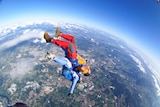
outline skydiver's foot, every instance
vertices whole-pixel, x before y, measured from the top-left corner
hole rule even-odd
[[[50,43],[52,39],[48,33],[49,32],[45,32],[44,34],[44,38],[48,44],[49,41]]]
[[[59,37],[61,33],[62,32],[60,32],[58,27],[56,27],[55,37]]]

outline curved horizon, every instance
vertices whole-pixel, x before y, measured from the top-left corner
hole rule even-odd
[[[4,28],[4,26],[8,26],[12,24],[14,25],[23,22],[35,20],[51,20],[72,21],[77,22],[91,26],[102,30],[124,39],[128,41],[148,56],[159,66],[160,64],[160,47],[159,49],[160,43],[160,29],[159,31],[160,25],[160,13],[159,15],[160,5],[155,1],[138,0],[130,1],[125,0],[121,1],[114,1],[110,0],[106,1],[102,1],[94,0],[91,2],[83,0],[76,1],[72,0],[67,1],[61,0],[35,0],[31,1],[25,0],[16,0],[12,1],[8,0],[0,0],[0,7],[1,19],[0,28]]]

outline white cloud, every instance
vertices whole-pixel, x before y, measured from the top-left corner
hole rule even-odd
[[[22,33],[25,34],[26,34],[30,32],[31,30],[32,29],[27,29]]]
[[[10,70],[12,71],[6,73],[8,74],[12,77],[10,78],[17,78],[18,76],[18,78],[22,77],[28,73],[32,70],[33,70],[34,66],[35,65],[31,62],[35,62],[33,60],[35,59],[27,58],[22,58],[18,60],[17,61],[17,62],[13,64],[11,64],[12,69]]]
[[[158,83],[158,81],[154,75],[151,76],[153,77],[155,84],[155,86],[157,90],[157,95],[160,96],[160,87]]]
[[[37,39],[33,40],[33,43],[38,43],[38,42],[42,43],[46,43],[45,39],[42,38],[40,39],[35,38]]]
[[[120,48],[124,49],[125,47],[123,45],[119,45],[120,47]]]
[[[136,57],[132,55],[130,55],[137,64],[137,65],[142,72],[145,73],[146,73],[146,72],[143,66],[142,65],[141,61]]]
[[[17,84],[13,84],[9,87],[11,88],[8,88],[8,92],[11,92],[9,93],[14,94],[16,92],[17,88]]]
[[[91,38],[91,40],[92,42],[96,42],[95,39]]]
[[[33,88],[34,90],[39,88],[41,86],[35,81],[30,81],[32,82],[28,81],[26,84],[26,86],[24,88],[25,90],[29,88]]]
[[[6,42],[2,44],[1,43],[0,49],[7,48],[17,45],[17,44],[22,42],[26,40],[28,40],[34,38],[38,38],[42,41],[40,41],[41,43],[45,42],[44,38],[43,37],[44,31],[43,31],[39,29],[29,30],[31,29],[26,29],[23,33],[22,35],[18,36],[17,36],[13,39]]]
[[[37,43],[41,41],[39,39],[35,39],[34,41],[33,39],[33,43]]]

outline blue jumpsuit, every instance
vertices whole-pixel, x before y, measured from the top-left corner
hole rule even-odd
[[[78,81],[79,79],[80,81],[80,78],[78,74],[74,71],[72,71],[72,64],[71,63],[67,58],[63,57],[55,57],[54,60],[55,62],[61,65],[62,65],[62,75],[67,79],[71,81],[72,83],[70,87],[69,93],[71,93],[72,94],[76,84]]]

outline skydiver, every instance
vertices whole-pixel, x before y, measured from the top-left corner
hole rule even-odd
[[[68,96],[72,94],[76,85],[79,80],[79,83],[82,79],[83,78],[79,75],[78,74],[77,72],[73,71],[72,70],[72,64],[71,63],[67,58],[63,57],[58,57],[52,54],[47,52],[47,55],[46,53],[45,58],[50,59],[48,60],[52,60],[57,63],[61,65],[62,65],[62,75],[67,79],[73,82],[71,83],[73,84],[71,84]]]
[[[51,43],[55,44],[63,49],[65,53],[65,57],[69,59],[69,60],[72,64],[72,69],[77,72],[80,72],[86,76],[90,75],[90,68],[87,63],[77,52],[77,48],[75,42],[74,36],[68,34],[62,33],[59,31],[58,27],[56,27],[55,37],[51,38],[49,34],[47,33],[49,32],[45,32],[44,35],[44,39],[45,39],[47,43]],[[58,38],[63,38],[66,40],[61,40]]]

